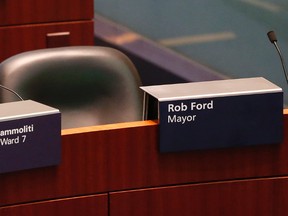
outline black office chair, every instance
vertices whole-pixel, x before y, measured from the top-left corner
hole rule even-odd
[[[73,47],[55,48],[38,50],[26,52],[16,55],[6,60],[0,64],[0,84],[12,89],[20,95],[24,99],[30,99],[59,109],[62,114],[62,128],[66,128],[105,124],[120,122],[136,121],[142,119],[143,111],[143,101],[142,92],[139,88],[141,81],[137,71],[131,61],[122,53],[114,49],[104,47],[82,46]],[[1,89],[1,102],[8,102],[18,100],[11,92]]]

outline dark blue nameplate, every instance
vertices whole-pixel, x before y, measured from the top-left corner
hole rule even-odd
[[[60,112],[55,109],[55,113],[52,108],[47,110],[45,105],[42,105],[32,101],[15,102],[15,104],[25,112],[18,116],[14,114],[11,119],[9,115],[0,122],[0,173],[16,171],[48,166],[56,165],[60,163],[61,155],[61,117]],[[11,111],[11,104],[7,104],[9,110],[6,110],[5,104],[1,104],[0,111],[9,113]],[[31,106],[31,113],[29,110],[29,106]]]
[[[142,87],[145,92],[158,100],[159,134],[159,144],[160,152],[173,152],[206,149],[226,148],[267,144],[278,144],[282,142],[283,138],[283,93],[281,89],[263,78],[251,78],[247,79],[243,79],[216,81],[158,86]]]
[[[243,146],[280,143],[283,137],[283,110],[282,93],[275,93],[273,94],[262,94],[238,96],[198,99],[178,101],[160,102],[160,152],[168,152],[201,149],[221,148]]]

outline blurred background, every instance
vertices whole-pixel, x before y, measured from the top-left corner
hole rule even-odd
[[[286,105],[288,101],[288,88],[278,55],[274,47],[267,38],[267,31],[275,30],[284,59],[288,62],[288,30],[286,26],[288,22],[288,2],[284,0],[184,0],[177,1],[173,0],[124,0],[94,0],[95,24],[96,41],[106,41],[133,53],[137,57],[146,58],[152,63],[155,59],[156,64],[163,64],[158,67],[174,70],[175,76],[170,78],[168,72],[166,81],[162,79],[162,83],[209,80],[227,78],[241,78],[261,76],[280,86],[284,92]],[[144,77],[144,84],[161,84],[146,81]],[[103,23],[110,24],[109,30]],[[147,67],[146,71],[155,69]],[[180,66],[186,65],[185,70]],[[153,76],[153,71],[148,72]],[[162,59],[160,55],[167,57]]]

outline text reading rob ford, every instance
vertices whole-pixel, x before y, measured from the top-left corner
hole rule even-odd
[[[198,113],[202,111],[213,110],[214,108],[214,102],[213,100],[209,100],[204,102],[190,101],[168,103],[167,108],[168,115],[167,116],[167,121],[169,124],[173,123],[184,124],[188,122],[194,122],[198,120],[197,116],[197,112]]]

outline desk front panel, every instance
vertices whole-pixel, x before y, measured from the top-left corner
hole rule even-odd
[[[41,201],[33,203],[19,204],[19,205],[4,207],[0,208],[0,215],[3,216],[63,216],[104,216],[108,215],[108,194],[101,194],[99,195],[95,195],[79,197],[75,197],[57,200]]]
[[[285,114],[285,135],[283,143],[276,145],[266,145],[254,147],[221,149],[221,150],[194,151],[182,153],[160,154],[158,147],[158,122],[140,122],[121,124],[66,130],[62,132],[62,163],[58,166],[4,174],[0,175],[0,206],[44,199],[50,199],[99,193],[152,187],[221,181],[231,181],[237,179],[247,179],[267,177],[288,176],[288,115]]]
[[[93,21],[76,21],[74,22],[62,22],[51,24],[27,25],[20,26],[0,27],[0,41],[4,42],[1,46],[0,55],[0,61],[19,53],[32,50],[45,48],[49,48],[49,42],[46,34],[57,33],[69,33],[63,45],[65,46],[70,45],[94,45],[93,32]]]
[[[51,22],[83,20],[93,20],[93,9],[94,9],[92,0],[45,0],[0,0],[0,26],[16,25],[27,24],[44,23]]]
[[[166,187],[117,192],[110,194],[110,216],[173,216],[226,216],[253,216],[257,215],[266,216],[286,215],[288,210],[287,199],[288,201],[288,179],[287,178],[268,178],[221,182],[213,182],[201,184],[187,185]]]

